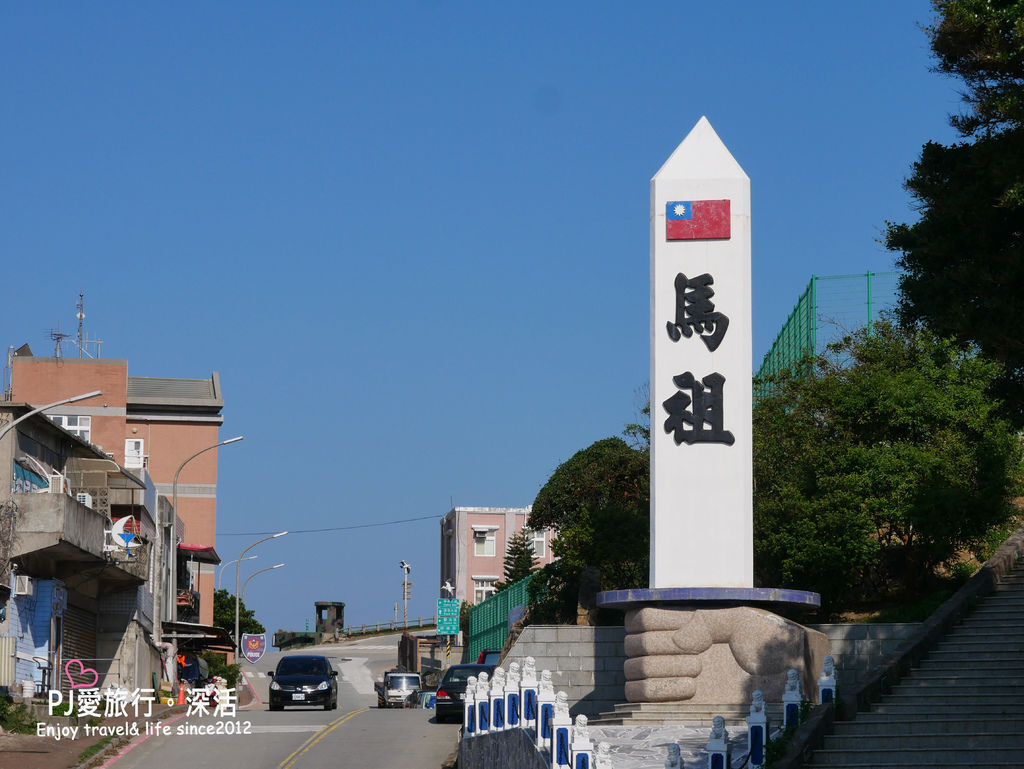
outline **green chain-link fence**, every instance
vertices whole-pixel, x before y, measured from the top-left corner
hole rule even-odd
[[[879,320],[880,314],[893,309],[897,301],[899,272],[867,273],[861,275],[813,276],[777,336],[757,373],[757,377],[771,376],[791,367],[807,354],[823,352],[828,344],[868,324]],[[768,385],[758,384],[755,390],[755,399],[769,395]]]
[[[490,649],[497,650],[502,648],[508,633],[510,611],[519,607],[525,608],[527,604],[527,585],[532,574],[469,608],[469,633],[466,644],[465,660],[475,662],[481,651]]]

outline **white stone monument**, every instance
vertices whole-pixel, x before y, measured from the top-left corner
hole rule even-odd
[[[505,708],[505,689],[506,675],[504,670],[501,666],[494,668],[490,691],[491,732],[504,731],[506,727]]]
[[[753,587],[752,468],[752,383],[750,181],[705,118],[701,119],[651,180],[651,538],[650,587]]]
[[[626,611],[625,695],[630,702],[740,702],[756,687],[774,698],[782,695],[781,673],[794,666],[805,672],[805,691],[812,691],[828,642],[825,636],[769,612],[777,605],[819,606],[821,597],[811,592],[753,586],[751,223],[750,181],[706,119],[702,117],[650,182],[651,364],[651,511],[649,588],[599,592],[597,606]]]
[[[551,769],[570,769],[572,758],[571,746],[572,740],[572,721],[570,715],[567,694],[563,691],[559,691],[555,696],[554,709],[552,721]]]

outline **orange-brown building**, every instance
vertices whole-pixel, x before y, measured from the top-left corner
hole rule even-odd
[[[126,469],[145,469],[159,493],[171,501],[173,480],[178,472],[175,547],[177,554],[177,586],[162,585],[163,621],[176,620],[213,624],[214,564],[219,563],[215,550],[217,483],[217,450],[205,451],[181,467],[192,455],[218,443],[223,403],[216,371],[207,379],[160,378],[129,376],[127,360],[35,357],[25,346],[11,359],[11,399],[39,406],[93,390],[102,390],[102,395],[48,410],[47,415],[64,428],[96,446]]]

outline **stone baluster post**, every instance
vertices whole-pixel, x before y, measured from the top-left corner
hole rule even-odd
[[[477,680],[477,676],[470,676],[467,680],[464,703],[464,718],[463,737],[473,737],[477,734],[476,725],[477,718],[476,711],[476,700]]]
[[[536,745],[539,750],[549,750],[551,746],[552,726],[555,697],[550,671],[543,670],[538,684],[537,695]]]
[[[706,749],[708,753],[708,769],[728,769],[731,765],[731,747],[728,740],[728,732],[725,727],[724,717],[715,716]]]
[[[490,696],[490,688],[489,677],[486,672],[481,672],[478,679],[476,698],[477,712],[477,734],[483,734],[489,732],[491,723]]]
[[[534,657],[528,656],[524,661],[522,676],[520,683],[520,695],[522,711],[521,718],[521,724],[525,728],[534,730],[535,736],[539,711],[537,696],[538,692],[538,684]]]
[[[822,704],[836,701],[837,681],[834,658],[830,655],[824,658],[824,665],[822,673],[818,680],[818,703]]]
[[[765,752],[769,731],[769,724],[765,707],[765,700],[761,690],[754,690],[752,697],[752,703],[750,707],[750,715],[745,719],[747,726],[749,759],[748,766],[752,769],[764,766],[766,761]]]
[[[571,751],[571,737],[572,721],[570,717],[567,694],[563,691],[559,691],[555,697],[552,725],[551,762],[551,769],[571,769],[572,756]]]
[[[798,670],[790,669],[787,673],[786,686],[782,697],[783,711],[783,728],[795,727],[799,725],[800,719],[800,707],[803,699]]]
[[[504,669],[499,666],[494,669],[489,695],[490,699],[491,721],[490,732],[504,731],[506,727],[505,704],[505,684],[506,678]]]
[[[571,769],[593,769],[593,763],[594,747],[589,735],[588,719],[585,715],[581,714],[576,716],[572,731],[571,754]]]
[[[517,728],[521,726],[522,717],[520,687],[520,667],[518,662],[512,661],[509,666],[505,688],[505,715],[507,728]]]

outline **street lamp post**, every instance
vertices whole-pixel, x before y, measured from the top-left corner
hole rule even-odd
[[[244,604],[244,601],[246,586],[252,578],[262,573],[272,570],[280,568],[286,565],[285,563],[280,563],[270,567],[264,568],[253,573],[248,577],[242,585],[241,592],[240,602]]]
[[[244,439],[244,436],[237,436],[204,448],[194,453],[181,463],[175,473],[172,486],[172,498],[173,516],[170,522],[164,522],[165,526],[169,525],[173,526],[178,513],[177,502],[177,496],[178,478],[183,468],[190,462],[201,454],[225,445],[238,442]],[[170,594],[170,605],[174,608],[171,620],[176,619],[177,562],[176,543],[174,539],[174,529],[171,533],[171,566],[169,571],[171,576]]]
[[[239,629],[239,618],[240,598],[239,594],[240,564],[244,554],[257,545],[267,540],[280,537],[286,535],[288,531],[283,531],[258,540],[247,547],[242,551],[236,564],[236,580],[235,603],[235,627],[234,644],[236,652],[241,652]]]
[[[218,582],[217,586],[218,590],[222,588],[222,581],[224,569],[231,564],[241,560],[248,560],[257,559],[259,555],[252,555],[254,556],[249,556],[243,559],[234,559],[225,563],[221,566],[218,578]]]
[[[408,628],[407,609],[409,595],[411,583],[407,578],[411,570],[411,565],[403,560],[400,560],[400,567],[403,572],[402,589],[403,587],[403,623],[406,629]]]

